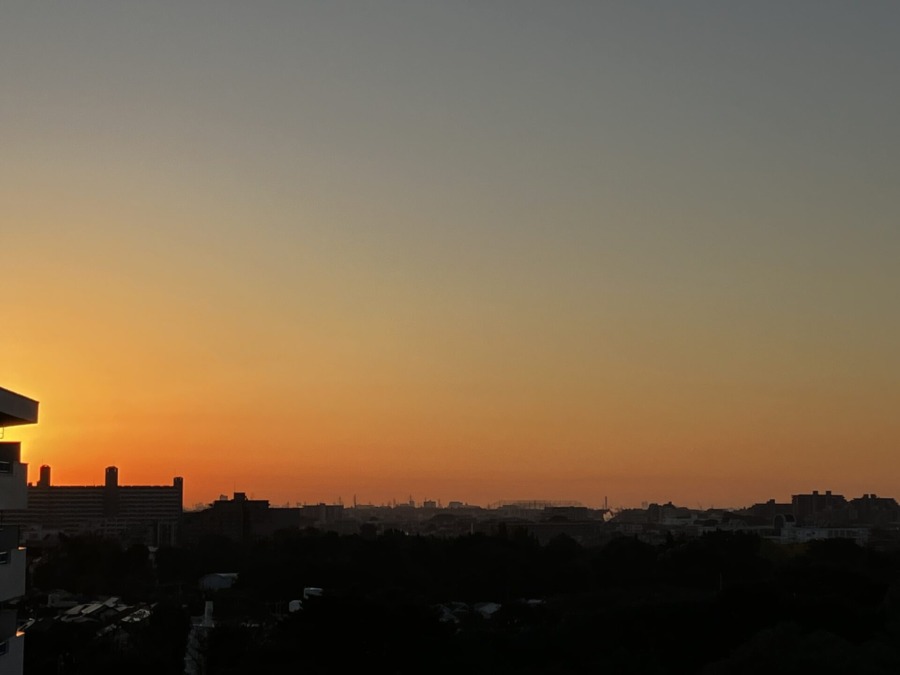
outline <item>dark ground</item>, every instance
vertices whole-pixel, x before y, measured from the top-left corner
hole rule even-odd
[[[830,540],[787,548],[744,533],[718,533],[654,546],[623,536],[596,548],[584,548],[563,535],[544,547],[518,530],[444,540],[390,533],[372,539],[307,531],[285,532],[247,546],[212,537],[196,547],[160,549],[152,566],[146,548],[92,538],[73,538],[46,552],[34,571],[30,604],[37,610],[49,589],[64,589],[89,596],[118,595],[128,602],[155,602],[150,620],[113,639],[96,637],[97,625],[44,622],[26,633],[26,674],[181,673],[190,615],[201,615],[204,598],[197,589],[197,578],[208,572],[240,572],[238,585],[214,596],[218,626],[208,635],[208,674],[346,673],[354,670],[391,673],[799,673],[900,673],[900,553],[866,550],[846,540]],[[311,586],[325,588],[324,597],[308,599],[302,611],[288,615],[286,603]],[[473,608],[478,602],[496,602],[502,607],[488,619]]]

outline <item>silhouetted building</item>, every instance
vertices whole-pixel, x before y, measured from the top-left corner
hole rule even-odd
[[[19,442],[1,442],[0,447],[0,528],[0,672],[4,675],[19,675],[23,672],[24,642],[23,634],[18,631],[17,612],[7,604],[25,594],[26,564],[25,548],[20,546],[19,528],[7,521],[9,512],[26,510],[28,501],[27,484],[27,465],[21,462],[21,447]],[[38,403],[16,393],[0,388],[0,428],[16,425],[37,423]]]
[[[344,506],[324,503],[290,508],[272,508],[267,500],[248,499],[244,492],[235,492],[231,501],[224,496],[212,503],[209,508],[184,514],[183,530],[186,541],[196,541],[205,536],[213,535],[226,537],[234,541],[245,542],[270,535],[279,530],[313,527],[325,530],[337,530],[343,520]]]
[[[847,503],[843,495],[834,495],[830,490],[821,495],[818,491],[814,491],[810,494],[798,494],[792,496],[793,515],[799,525],[819,525],[838,524],[846,521],[847,513],[843,510]]]
[[[847,506],[849,521],[855,524],[863,524],[882,527],[900,522],[900,506],[895,499],[891,498],[878,497],[874,494],[864,494],[863,496],[850,500]]]
[[[268,500],[249,500],[244,492],[235,492],[231,501],[224,496],[212,503],[208,509],[186,513],[184,517],[183,528],[186,541],[195,541],[206,535],[224,536],[234,541],[244,542],[269,531],[271,518]]]
[[[772,523],[777,515],[789,515],[793,516],[793,504],[789,503],[778,503],[773,499],[769,499],[767,502],[754,504],[745,511],[756,517],[764,518]]]
[[[304,522],[308,522],[314,527],[321,529],[327,529],[331,526],[341,522],[343,520],[344,508],[342,504],[330,504],[320,503],[313,505],[305,505],[301,507],[301,514]],[[274,509],[278,511],[287,509]]]
[[[50,466],[41,466],[39,483],[28,486],[29,510],[11,513],[9,518],[39,538],[49,532],[60,532],[70,535],[93,533],[116,538],[141,541],[149,545],[175,544],[183,506],[183,479],[177,476],[169,486],[119,486],[117,467],[106,467],[104,484],[100,486],[56,486],[51,484]]]
[[[650,504],[647,509],[648,522],[666,525],[686,525],[691,523],[694,514],[691,510],[685,507],[679,507],[670,502],[662,505],[654,503]]]

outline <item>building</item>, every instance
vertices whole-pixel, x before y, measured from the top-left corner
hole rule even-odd
[[[866,527],[835,527],[813,526],[798,526],[786,518],[783,523],[778,529],[778,542],[789,544],[805,543],[815,540],[840,539],[851,540],[860,546],[867,546],[870,536],[870,530]]]
[[[778,516],[790,515],[793,517],[794,507],[793,503],[777,503],[774,499],[770,499],[764,503],[757,503],[746,509],[746,513],[753,516],[763,518],[771,522]]]
[[[847,501],[843,495],[834,494],[829,490],[822,494],[815,490],[810,494],[800,494],[792,495],[792,505],[794,518],[799,525],[817,525],[815,526],[845,524]]]
[[[861,497],[850,500],[848,504],[849,520],[851,524],[865,524],[878,527],[886,527],[894,525],[900,522],[900,506],[894,498],[879,497],[875,494],[865,494]]]
[[[204,509],[185,513],[183,520],[183,540],[188,543],[195,543],[208,536],[224,537],[237,542],[247,542],[270,536],[279,531],[311,528],[342,533],[357,533],[358,522],[344,519],[344,507],[340,504],[318,504],[295,507],[271,507],[268,500],[249,499],[245,492],[235,492],[230,500],[224,495]]]
[[[28,510],[9,513],[9,520],[24,528],[28,537],[39,540],[48,533],[63,533],[69,535],[90,533],[153,545],[172,545],[176,543],[183,505],[183,478],[175,477],[171,485],[135,486],[119,485],[117,466],[106,467],[104,484],[97,486],[58,486],[51,484],[51,467],[41,466],[38,484],[27,487],[29,506]]]
[[[233,499],[229,500],[224,495],[214,502],[206,509],[186,513],[184,517],[184,539],[194,544],[205,536],[221,536],[237,542],[248,542],[271,531],[271,515],[268,500],[248,499],[245,492],[234,492]]]
[[[0,442],[0,672],[4,675],[19,675],[23,672],[24,636],[18,629],[17,611],[10,603],[24,595],[26,572],[25,549],[20,546],[19,529],[14,525],[7,524],[5,516],[10,511],[21,511],[27,508],[27,465],[21,462],[21,451],[20,442]],[[38,402],[7,390],[0,388],[0,428],[37,422],[38,412]]]

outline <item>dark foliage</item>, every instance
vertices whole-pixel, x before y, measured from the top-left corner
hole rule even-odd
[[[551,673],[614,672],[619,673],[900,672],[900,554],[870,551],[845,541],[826,541],[786,550],[749,534],[720,532],[655,546],[622,536],[601,547],[585,548],[563,534],[543,547],[521,530],[501,530],[494,536],[475,534],[449,540],[389,532],[380,536],[339,536],[310,530],[283,532],[248,546],[221,539],[209,539],[190,549],[161,549],[151,567],[145,549],[127,548],[95,539],[67,540],[35,570],[35,586],[127,595],[158,602],[150,622],[128,637],[128,649],[111,650],[77,628],[56,626],[29,637],[30,664],[28,673],[180,672],[187,632],[185,607],[199,615],[204,597],[196,590],[199,577],[208,572],[238,572],[236,587],[214,595],[219,625],[207,636],[209,675],[237,673],[341,673],[361,669],[393,673]],[[307,599],[301,612],[286,614],[287,601],[302,598],[305,587],[324,587],[326,595]],[[489,617],[477,610],[478,602],[496,602],[502,607]],[[52,669],[67,658],[63,671]]]

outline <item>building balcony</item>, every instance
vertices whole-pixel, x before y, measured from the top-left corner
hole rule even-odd
[[[23,672],[24,642],[24,634],[17,630],[17,616],[14,610],[0,611],[0,673],[4,674],[9,673],[14,674]]]
[[[11,510],[21,510],[27,508],[27,464],[20,463],[20,445],[17,441],[0,443],[0,511]]]
[[[32,424],[37,422],[38,414],[38,402],[0,387],[0,427],[11,426],[25,424]]]
[[[17,545],[8,549],[0,550],[0,603],[23,596],[25,592],[26,569],[27,565],[25,548]]]
[[[16,526],[0,525],[0,552],[6,551],[18,548],[21,542],[20,529]]]
[[[19,632],[12,637],[8,638],[0,643],[0,673],[6,673],[15,674],[24,672],[24,633]]]

